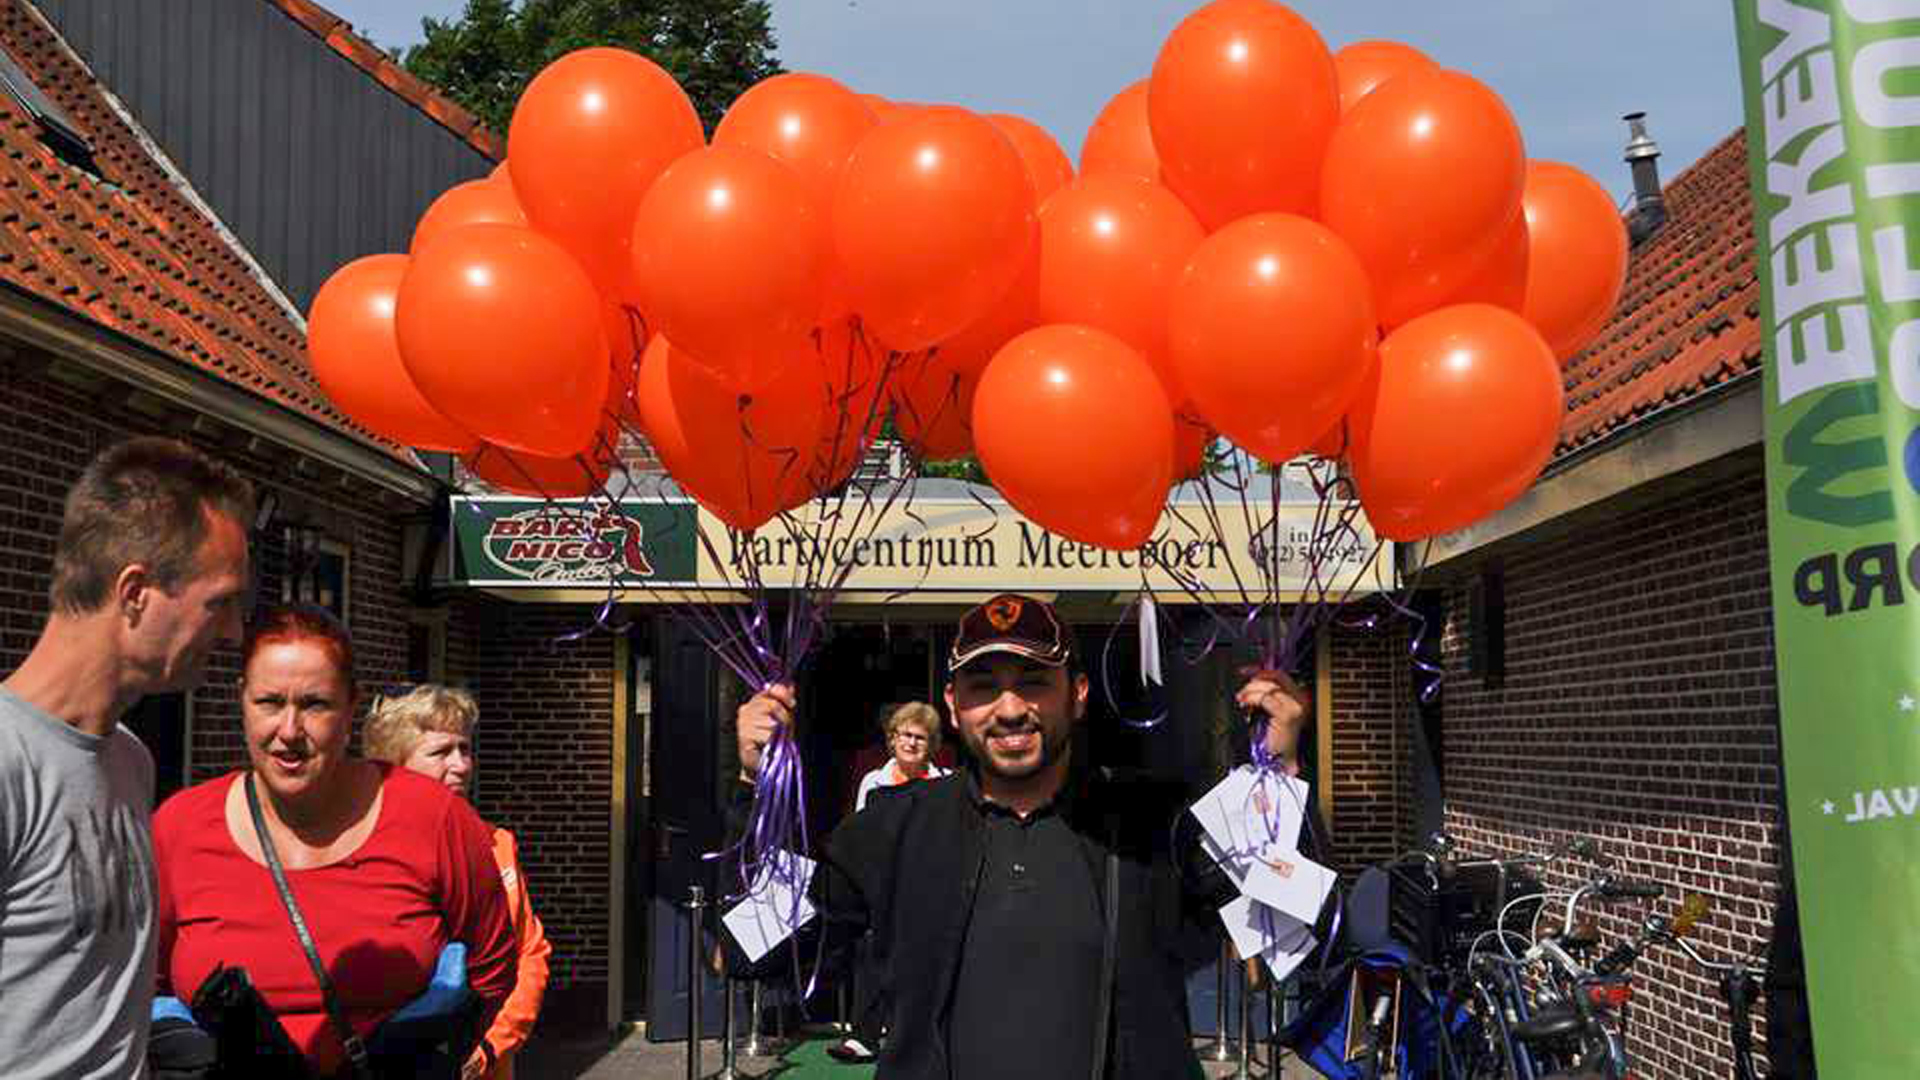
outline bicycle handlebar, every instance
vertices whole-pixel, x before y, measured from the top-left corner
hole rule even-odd
[[[1664,887],[1656,883],[1620,878],[1606,878],[1595,891],[1596,895],[1605,900],[1634,898],[1641,899],[1659,899],[1665,895]]]

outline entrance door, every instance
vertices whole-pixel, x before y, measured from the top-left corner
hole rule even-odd
[[[629,986],[644,986],[648,1038],[654,1041],[685,1040],[689,988],[689,937],[693,932],[686,905],[690,885],[701,884],[711,902],[717,877],[700,856],[720,848],[724,838],[718,745],[720,698],[719,673],[712,653],[702,641],[671,615],[658,615],[652,623],[650,744],[647,756],[650,798],[646,799],[649,820],[630,823],[631,835],[648,838],[647,857],[629,862],[649,867],[650,872],[629,895],[644,899],[645,912],[629,911],[629,925],[646,927],[644,980],[639,969],[629,966]],[[719,981],[709,974],[703,978],[703,1033],[711,1038],[719,1033],[722,995]]]
[[[937,690],[930,680],[930,636],[924,627],[865,623],[838,624],[803,673],[800,689],[802,695],[801,748],[806,770],[810,835],[821,837],[851,811],[858,783],[865,772],[888,761],[882,731],[885,718],[895,706],[914,701],[935,703]],[[937,760],[952,765],[950,748]]]

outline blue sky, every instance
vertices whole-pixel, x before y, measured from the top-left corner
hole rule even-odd
[[[1632,187],[1620,155],[1627,137],[1621,114],[1643,109],[1664,152],[1662,173],[1670,178],[1742,124],[1731,5],[1716,0],[1296,0],[1291,5],[1314,24],[1333,47],[1368,38],[1391,38],[1414,44],[1446,65],[1473,73],[1502,94],[1520,121],[1532,157],[1571,161],[1623,196]],[[786,68],[830,74],[859,90],[906,100],[955,103],[984,111],[1019,113],[1049,129],[1075,159],[1086,129],[1111,94],[1148,73],[1160,42],[1199,0],[772,0],[781,59]],[[321,0],[385,48],[418,42],[421,16],[450,17],[464,8],[464,0]]]

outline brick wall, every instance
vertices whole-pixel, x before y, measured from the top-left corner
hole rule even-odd
[[[325,536],[345,544],[350,552],[349,618],[363,687],[396,681],[405,675],[407,641],[401,573],[401,530],[396,520],[406,508],[363,481],[340,482],[337,470],[311,468],[278,447],[260,446],[250,452],[171,428],[165,420],[116,401],[114,389],[71,385],[40,371],[12,369],[5,374],[6,392],[0,395],[0,671],[16,666],[32,646],[47,615],[46,591],[65,492],[96,452],[120,439],[137,435],[173,435],[194,443],[247,475],[259,492],[274,491],[280,499],[280,519],[318,525]],[[221,649],[211,660],[204,685],[192,697],[191,781],[198,782],[236,768],[245,760],[238,717],[237,650]],[[287,557],[275,535],[254,549],[259,596],[278,600]]]
[[[1410,723],[1408,628],[1403,618],[1381,616],[1371,625],[1336,625],[1330,648],[1332,720],[1333,814],[1329,823],[1338,868],[1348,872],[1391,858],[1406,848],[1407,822],[1411,813],[1407,763],[1410,747],[1406,726]]]
[[[1445,648],[1444,733],[1448,828],[1468,852],[1533,853],[1576,836],[1593,836],[1624,872],[1709,897],[1713,907],[1698,936],[1709,955],[1758,954],[1769,935],[1779,855],[1776,844],[1777,724],[1768,588],[1764,490],[1758,453],[1749,453],[1725,476],[1691,488],[1684,477],[1663,481],[1663,500],[1634,508],[1602,507],[1561,538],[1532,542],[1504,555],[1506,668],[1503,687],[1495,689],[1466,671],[1472,628],[1465,589],[1451,591]],[[1729,1073],[1725,1010],[1710,981],[1676,953],[1662,950],[1640,964],[1629,1035],[1638,1077],[1717,1080]],[[1633,933],[1640,908],[1627,905],[1599,922],[1606,937]]]
[[[609,911],[612,827],[614,643],[611,635],[599,631],[573,641],[557,640],[591,625],[592,609],[459,600],[449,618],[449,678],[469,685],[481,708],[476,750],[480,766],[475,803],[483,817],[515,832],[534,903],[554,947],[551,991],[573,991],[562,1008],[600,1008],[591,1019],[603,1021],[605,987],[609,978]],[[456,658],[467,670],[455,671]]]

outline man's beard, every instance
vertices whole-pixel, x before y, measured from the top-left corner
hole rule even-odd
[[[1007,762],[995,758],[987,742],[993,735],[1006,732],[1008,728],[997,725],[979,736],[968,732],[967,741],[978,767],[984,772],[1001,779],[1013,781],[1024,780],[1043,773],[1066,756],[1070,749],[1071,729],[1065,724],[1056,728],[1036,723],[1031,726],[1040,738],[1040,753],[1035,761]]]

